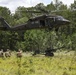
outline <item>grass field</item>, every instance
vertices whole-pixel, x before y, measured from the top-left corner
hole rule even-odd
[[[75,53],[71,52],[65,54],[64,52],[60,53],[55,53],[55,56],[53,57],[49,57],[41,56],[37,55],[39,56],[28,56],[30,55],[26,56],[23,56],[21,59],[16,57],[16,56],[13,55],[12,57],[8,58],[0,58],[0,75],[76,75],[76,58]]]

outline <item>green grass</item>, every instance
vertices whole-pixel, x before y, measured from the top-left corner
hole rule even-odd
[[[76,75],[76,57],[71,51],[70,55],[69,53],[65,55],[65,54],[62,53],[58,54],[56,53],[54,57],[48,57],[42,56],[38,56],[32,57],[34,56],[27,56],[29,57],[25,56],[20,59],[15,56],[13,56],[9,58],[0,58],[0,75]]]

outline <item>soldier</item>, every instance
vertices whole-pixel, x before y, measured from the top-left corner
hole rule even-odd
[[[1,49],[0,53],[0,57],[4,57],[3,49]]]
[[[7,51],[5,53],[5,57],[10,57],[11,56],[11,52],[8,48]]]
[[[20,48],[17,53],[17,57],[22,57],[22,50]]]
[[[54,52],[53,54],[52,49],[48,48],[47,49],[46,51],[45,49],[45,56],[54,56]]]
[[[54,49],[52,48],[47,48],[47,50],[45,50],[45,56],[54,56],[54,53],[52,52],[55,52],[59,49],[65,48],[64,47],[63,45],[62,47]]]

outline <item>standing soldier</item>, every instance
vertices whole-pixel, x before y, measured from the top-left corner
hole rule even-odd
[[[22,55],[22,50],[20,48],[17,53],[17,57],[20,57],[21,59]]]

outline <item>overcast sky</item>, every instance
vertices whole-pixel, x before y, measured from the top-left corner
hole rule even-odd
[[[4,6],[8,8],[13,12],[15,11],[15,10],[18,6],[22,6],[29,7],[34,6],[39,3],[44,3],[46,5],[52,3],[50,2],[55,0],[0,0],[0,6]],[[69,5],[68,6],[72,3],[74,3],[74,0],[59,0],[61,1],[65,4]]]

